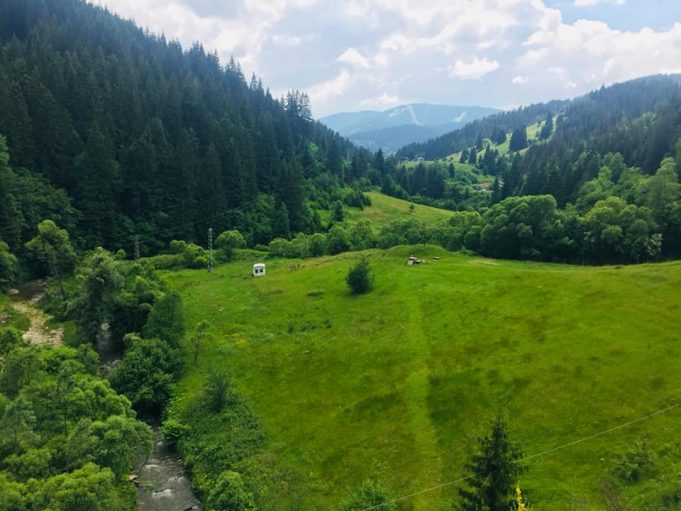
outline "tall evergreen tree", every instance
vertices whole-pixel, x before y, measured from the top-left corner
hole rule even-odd
[[[521,457],[519,449],[508,438],[507,426],[500,417],[491,423],[491,431],[480,439],[478,451],[472,455],[464,468],[469,475],[464,487],[459,489],[461,511],[514,511],[516,502],[515,493],[518,478],[523,470],[518,463]]]
[[[540,131],[539,136],[540,140],[545,140],[549,138],[553,131],[553,115],[550,113],[548,113],[545,122]]]
[[[528,144],[526,128],[524,126],[515,129],[512,133],[509,144],[509,150],[512,152],[516,152],[526,148]]]
[[[12,171],[9,166],[9,154],[5,139],[0,134],[0,238],[8,244],[11,249],[15,250],[19,248],[21,229],[21,215],[14,196],[11,190]]]

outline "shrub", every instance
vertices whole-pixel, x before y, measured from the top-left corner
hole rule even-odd
[[[244,248],[246,244],[245,240],[241,233],[237,230],[229,230],[221,233],[217,238],[215,242],[216,247],[220,250],[221,259],[228,260],[232,258],[234,249]]]
[[[613,468],[613,473],[622,480],[627,483],[635,483],[653,472],[654,466],[654,454],[644,442],[636,442],[633,449],[622,456]]]
[[[162,423],[162,432],[166,442],[170,445],[177,445],[178,441],[188,434],[190,431],[190,427],[182,422],[178,419],[173,417],[169,417]]]
[[[348,286],[354,294],[364,294],[369,292],[373,286],[373,274],[367,259],[363,259],[358,263],[352,267],[351,267],[346,277],[346,281]]]
[[[281,238],[276,238],[270,242],[268,246],[268,249],[272,257],[293,257],[293,252],[291,242],[285,239]]]
[[[211,372],[208,376],[204,392],[204,397],[206,404],[211,411],[215,413],[219,413],[222,412],[229,402],[230,396],[230,384],[228,376],[221,372]]]
[[[340,507],[341,511],[361,511],[367,509],[379,508],[385,511],[389,511],[395,509],[390,502],[390,498],[388,493],[383,487],[370,480],[368,480],[357,487],[348,492],[342,502]]]
[[[256,507],[253,494],[246,489],[241,476],[238,472],[230,471],[225,471],[220,476],[215,484],[209,498],[210,509],[217,511],[256,511]]]
[[[311,257],[317,257],[326,254],[327,242],[326,236],[320,233],[314,233],[310,238],[310,244],[309,248]]]
[[[335,255],[350,250],[351,246],[348,234],[342,227],[335,225],[329,232],[327,236],[327,248],[330,254]]]
[[[19,331],[12,327],[7,327],[0,330],[0,356],[4,356],[8,354],[12,349],[18,346],[27,345],[28,343],[22,339],[22,335]]]

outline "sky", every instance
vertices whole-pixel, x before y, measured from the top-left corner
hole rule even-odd
[[[225,63],[233,55],[248,77],[255,72],[277,97],[292,88],[309,92],[315,118],[342,111],[383,110],[402,104],[418,102],[496,107],[504,109],[559,98],[571,98],[605,85],[655,73],[681,73],[681,0],[88,0],[167,38],[177,40],[186,47],[199,41],[207,51],[216,52]]]

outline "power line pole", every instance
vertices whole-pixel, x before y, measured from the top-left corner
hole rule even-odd
[[[208,259],[208,264],[207,266],[208,272],[212,272],[214,267],[213,256],[213,228],[211,227],[208,231],[208,252],[209,250]]]
[[[134,242],[134,259],[137,260],[140,258],[140,239],[139,235],[135,235]]]

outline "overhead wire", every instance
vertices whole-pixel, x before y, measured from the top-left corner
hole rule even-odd
[[[518,463],[524,463],[542,456],[556,452],[613,432],[644,421],[681,407],[681,401],[643,416],[628,421],[587,436],[559,445],[525,457],[519,460]],[[380,504],[361,509],[360,511],[369,511],[390,505],[399,502],[410,499],[423,494],[431,492],[463,482],[471,478],[473,476],[464,476],[457,479],[439,484],[410,494],[404,495]]]

